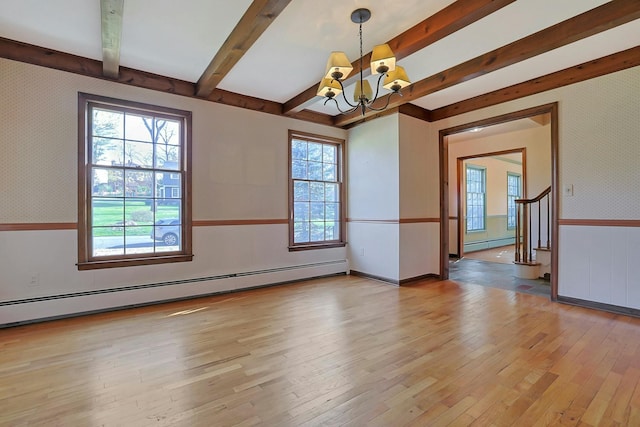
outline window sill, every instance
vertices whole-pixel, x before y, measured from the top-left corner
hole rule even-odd
[[[345,247],[347,243],[345,242],[334,242],[330,243],[308,244],[301,245],[289,246],[289,252],[300,251],[330,248]]]
[[[182,262],[189,262],[193,260],[193,254],[180,254],[176,255],[158,256],[141,258],[121,259],[95,260],[77,263],[78,270],[89,270],[111,268],[160,264]]]

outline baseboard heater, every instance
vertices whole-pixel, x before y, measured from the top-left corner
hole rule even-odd
[[[88,296],[161,287],[219,280],[224,279],[258,275],[309,268],[343,264],[346,264],[346,260],[340,260],[336,261],[331,261],[282,267],[244,272],[233,273],[178,280],[145,284],[135,285],[97,290],[66,293],[62,294],[5,301],[0,301],[0,307],[22,304]],[[183,299],[248,290],[252,289],[289,283],[289,281],[286,281],[236,289],[216,291],[216,292],[176,299]],[[167,302],[167,300],[153,302],[148,304],[153,304],[161,302]],[[291,281],[293,282],[305,279]]]

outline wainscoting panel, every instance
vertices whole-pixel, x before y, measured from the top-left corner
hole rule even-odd
[[[288,226],[284,224],[256,224],[256,225],[197,227],[193,229],[194,260],[190,262],[81,271],[76,268],[76,243],[77,235],[75,230],[25,231],[0,232],[0,325],[109,309],[229,291],[347,272],[346,248],[335,248],[310,251],[288,252]]]
[[[559,244],[559,295],[574,298],[622,307],[640,309],[640,227],[575,226],[561,226]]]
[[[348,258],[351,269],[370,275],[385,278],[395,281],[400,281],[399,268],[399,221],[392,222],[351,220],[347,223],[348,249]]]

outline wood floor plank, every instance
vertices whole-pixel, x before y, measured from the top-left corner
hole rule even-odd
[[[571,425],[595,426],[640,425],[640,319],[557,304],[537,296],[450,282],[422,282],[399,288],[364,278],[337,276],[281,286],[4,329],[0,330],[0,425],[14,425],[253,426],[452,426]]]

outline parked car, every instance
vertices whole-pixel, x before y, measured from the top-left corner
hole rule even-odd
[[[180,241],[181,223],[179,219],[172,218],[170,219],[161,219],[156,221],[156,225],[151,233],[151,238],[153,239],[162,241],[165,245],[170,246],[178,245]]]

